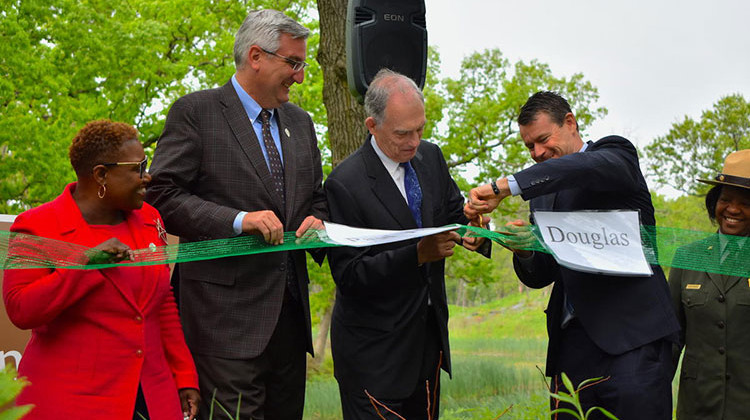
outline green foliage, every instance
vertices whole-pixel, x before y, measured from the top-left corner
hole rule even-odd
[[[470,308],[451,306],[449,326],[453,373],[452,380],[443,372],[441,380],[441,419],[475,419],[488,420],[496,418],[510,407],[501,419],[533,420],[548,417],[549,412],[547,391],[540,383],[536,367],[544,363],[546,344],[545,318],[542,312],[547,299],[545,291],[532,291],[522,294],[517,293],[507,296],[501,300]],[[341,419],[341,411],[336,380],[327,372],[308,376],[304,419]]]
[[[495,297],[502,297],[504,291],[505,281],[499,288],[494,284],[505,278],[508,265],[502,257],[507,255],[498,255],[497,251],[493,257],[489,259],[477,253],[469,251],[461,247],[455,247],[453,256],[446,261],[446,286],[447,292],[451,299],[450,303],[465,306],[471,303],[481,303],[481,300],[491,300]]]
[[[15,370],[7,364],[0,373],[0,420],[16,420],[21,418],[33,408],[33,405],[14,406],[15,399],[24,387],[30,384],[23,378],[16,378],[17,374]]]
[[[750,104],[740,93],[721,97],[714,105],[712,109],[703,111],[699,120],[686,116],[681,122],[675,123],[666,135],[658,137],[645,148],[647,159],[648,175],[654,178],[660,185],[667,185],[684,192],[692,194],[703,194],[711,187],[705,184],[696,182],[696,178],[711,179],[721,171],[725,157],[731,152],[750,148]]]
[[[342,418],[342,414],[339,390],[337,382],[332,375],[317,375],[312,377],[308,377],[306,385],[306,393],[304,415],[304,419],[308,420],[327,419],[334,420]]]
[[[505,296],[523,288],[516,277],[513,267],[512,258],[512,253],[493,242],[490,260],[477,253],[469,251],[461,247],[456,247],[453,256],[446,260],[446,287],[449,303],[464,306],[479,305]],[[508,198],[494,213],[498,218],[492,222],[491,229],[500,231],[507,221],[517,219],[526,219],[528,215],[528,203],[518,198]],[[462,190],[467,191],[474,186],[462,178],[457,179]]]
[[[553,75],[548,65],[534,60],[528,63],[520,61],[513,64],[496,48],[471,54],[463,60],[459,77],[455,79],[447,78],[436,88],[444,98],[446,121],[447,129],[433,135],[441,146],[451,168],[460,168],[470,162],[480,170],[474,180],[475,184],[520,170],[530,163],[528,153],[518,135],[515,123],[520,108],[532,93],[541,90],[555,90],[569,100],[582,130],[595,119],[606,115],[606,108],[596,108],[592,105],[598,98],[598,90],[579,73],[566,78]]]
[[[501,299],[477,306],[465,307],[450,306],[449,330],[451,334],[451,339],[471,340],[471,346],[481,349],[483,340],[488,339],[500,338],[505,340],[546,339],[547,335],[543,312],[546,306],[548,298],[548,289],[532,290],[527,289],[522,293],[513,293]],[[494,342],[492,346],[498,346]]]
[[[511,353],[499,353],[494,347],[490,349],[456,352],[453,358],[453,364],[456,370],[456,374],[450,381],[446,374],[441,383],[443,395],[442,400],[446,407],[455,407],[465,405],[468,400],[478,402],[493,396],[517,394],[531,394],[540,385],[533,366],[523,366],[507,360],[503,363],[498,363],[498,359],[504,356],[518,357],[525,348],[516,349]],[[542,345],[542,351],[532,354],[537,357],[544,354],[544,349]],[[494,409],[501,409],[506,407],[495,406]],[[501,340],[495,339],[496,344],[500,344]]]
[[[506,393],[489,396],[475,402],[460,406],[454,405],[450,406],[441,401],[441,407],[445,407],[442,411],[440,418],[444,420],[537,420],[549,418],[549,400],[546,392],[535,391],[531,393]]]
[[[168,107],[178,97],[188,92],[225,83],[234,72],[232,49],[235,33],[249,10],[267,5],[283,9],[292,16],[305,19],[312,2],[308,0],[285,3],[261,0],[230,2],[207,0],[114,0],[107,2],[96,0],[16,0],[5,3],[0,18],[0,109],[0,213],[14,213],[50,200],[59,194],[65,184],[75,179],[67,158],[67,150],[73,135],[89,120],[107,118],[136,125],[145,146],[152,146],[161,132]],[[314,86],[307,86],[305,91],[296,93],[309,111],[319,113],[323,105],[313,106],[308,98],[316,96]]]
[[[309,289],[310,291],[310,309],[312,320],[312,324],[316,325],[320,323],[320,317],[328,310],[331,305],[335,290],[335,284],[333,281],[327,258],[323,265],[319,267],[308,255],[307,262],[307,266],[310,283]]]
[[[426,123],[423,133],[423,138],[433,142],[438,123],[443,120],[445,105],[447,100],[441,90],[441,83],[439,77],[441,62],[440,56],[437,47],[431,46],[428,50],[427,68],[425,85],[423,91],[425,99],[425,109]]]
[[[216,413],[216,418],[224,418],[224,416],[231,420],[240,420],[240,413],[242,398],[242,394],[238,394],[237,404],[235,412],[235,415],[233,415],[221,404],[216,400],[216,395],[217,389],[214,389],[209,406],[208,420],[213,420]]]
[[[576,389],[573,384],[566,374],[561,374],[562,381],[567,391],[558,391],[557,393],[549,392],[552,397],[562,402],[567,403],[573,406],[575,410],[568,408],[558,408],[551,411],[551,414],[562,413],[568,414],[579,420],[586,420],[594,413],[598,411],[609,419],[618,420],[616,416],[604,408],[595,406],[590,408],[584,412],[580,402],[579,392],[589,386],[593,386],[608,378],[593,378],[582,381]]]
[[[716,231],[716,226],[712,224],[706,211],[705,198],[691,195],[678,197],[673,199],[668,199],[658,194],[652,193],[652,201],[654,205],[657,226],[660,226],[683,229],[708,232]]]
[[[304,22],[306,27],[312,31],[307,41],[307,66],[304,73],[304,83],[293,85],[290,92],[290,102],[299,106],[309,113],[315,125],[318,138],[318,145],[321,152],[324,177],[332,171],[330,141],[328,137],[327,124],[327,111],[323,101],[323,73],[319,63],[313,58],[318,55],[320,36],[320,26],[318,21],[304,18]],[[310,0],[301,3],[311,3]]]

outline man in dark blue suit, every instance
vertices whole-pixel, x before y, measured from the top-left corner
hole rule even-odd
[[[448,311],[444,280],[444,264],[458,242],[473,250],[481,245],[484,256],[489,254],[488,242],[482,244],[474,238],[461,238],[454,230],[417,239],[361,248],[338,247],[329,249],[330,268],[337,287],[331,330],[331,344],[335,374],[340,390],[344,420],[397,419],[382,406],[375,409],[368,394],[404,418],[412,420],[439,418],[439,368],[449,372],[451,367],[447,327]],[[325,182],[331,221],[357,227],[398,230],[469,222],[463,214],[464,197],[450,175],[440,147],[420,139],[426,121],[422,93],[409,77],[387,70],[381,70],[371,82],[365,98],[366,124],[370,134],[363,145],[335,168]]]
[[[580,394],[584,408],[598,406],[608,409],[621,419],[671,419],[671,381],[673,370],[670,360],[671,343],[680,327],[669,307],[669,292],[661,267],[652,266],[654,275],[641,277],[621,277],[586,273],[561,267],[550,254],[514,249],[514,266],[519,279],[528,287],[539,288],[554,284],[546,314],[549,339],[546,372],[552,379],[552,391],[561,389],[560,373],[566,373],[576,385],[586,378],[609,377],[606,381],[588,388]],[[518,120],[521,136],[536,164],[512,175],[473,189],[465,209],[468,218],[494,210],[503,199],[511,195],[519,195],[530,202],[530,209],[560,211],[629,209],[639,211],[642,225],[655,225],[654,211],[649,192],[639,166],[637,151],[629,141],[619,136],[609,136],[594,142],[582,142],[576,120],[567,101],[554,92],[536,92],[522,108]],[[518,227],[523,221],[510,222]]]

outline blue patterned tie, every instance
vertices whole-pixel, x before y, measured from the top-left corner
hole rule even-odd
[[[408,205],[415,220],[418,227],[422,228],[421,208],[422,200],[422,193],[416,173],[410,162],[406,162],[400,164],[405,170],[404,184]]]

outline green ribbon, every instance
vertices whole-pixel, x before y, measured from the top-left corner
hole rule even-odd
[[[323,231],[310,230],[299,239],[294,232],[285,232],[283,244],[269,245],[260,236],[246,236],[162,246],[153,246],[133,251],[134,261],[108,262],[110,256],[95,249],[76,244],[25,234],[0,231],[0,265],[6,269],[52,268],[79,269],[97,269],[118,266],[140,266],[203,260],[264,253],[340,246],[330,242]],[[641,226],[641,237],[645,255],[650,264],[750,278],[750,239],[743,237],[665,227]],[[536,226],[508,227],[508,232],[497,232],[470,226],[461,226],[457,231],[460,235],[486,238],[505,247],[549,253],[546,247],[539,241],[541,237]],[[720,242],[726,245],[722,248],[729,251],[729,257],[721,261],[718,250]]]

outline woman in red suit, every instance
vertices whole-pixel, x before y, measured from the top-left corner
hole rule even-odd
[[[18,397],[17,404],[35,404],[27,419],[141,419],[140,413],[151,420],[194,418],[199,401],[197,372],[185,342],[169,281],[167,265],[78,270],[70,269],[10,269],[5,271],[3,295],[9,319],[20,328],[33,330],[19,367],[19,374],[32,382]],[[118,262],[132,257],[132,250],[165,244],[161,218],[154,208],[143,202],[145,187],[152,177],[145,171],[147,160],[134,128],[123,123],[100,120],[86,124],[73,139],[68,156],[79,180],[69,185],[55,200],[20,214],[11,227],[12,231],[84,245],[99,250],[96,261]],[[136,399],[141,401],[136,411]]]

